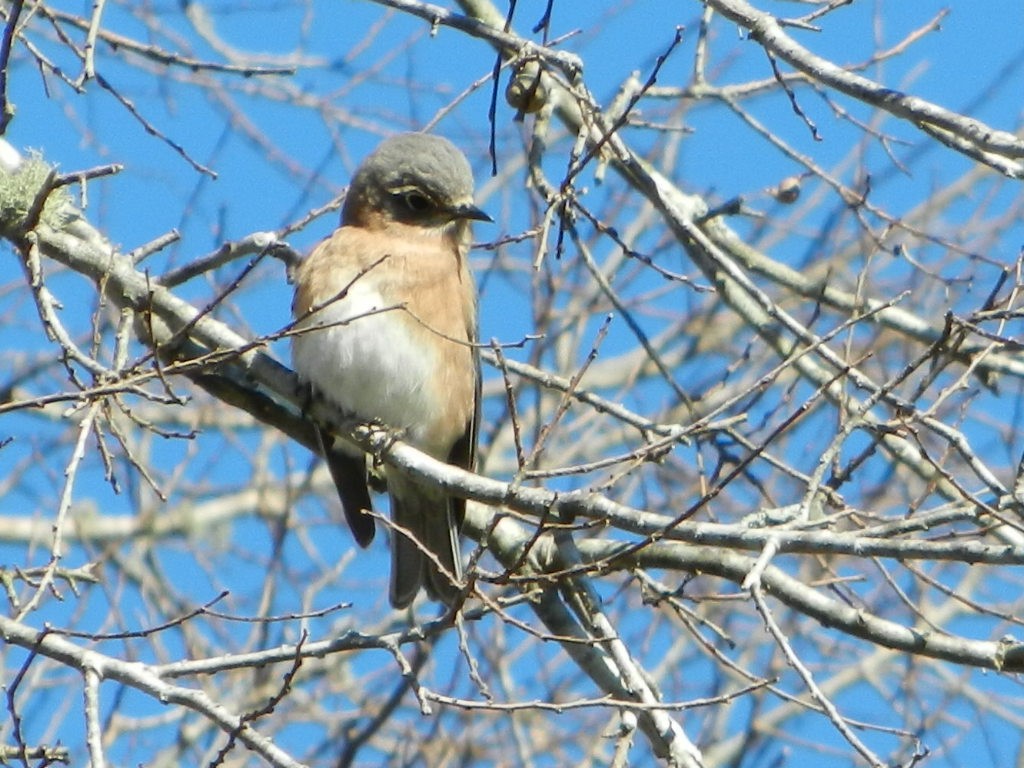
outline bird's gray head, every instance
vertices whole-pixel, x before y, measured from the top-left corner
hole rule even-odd
[[[473,203],[474,182],[470,166],[465,156],[448,140],[434,135],[410,133],[388,138],[363,162],[353,178],[342,212],[342,223],[369,226],[376,221],[395,221],[429,227],[442,227],[455,221],[472,219],[488,221],[493,220]]]

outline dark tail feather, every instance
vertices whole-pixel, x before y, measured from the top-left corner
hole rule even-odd
[[[391,497],[391,519],[399,526],[407,530],[409,534],[396,530],[391,531],[391,551],[392,557],[389,599],[392,606],[399,609],[407,607],[415,599],[422,582],[424,556],[417,543],[409,538],[422,539],[420,522],[421,516],[414,503],[412,507],[392,493]]]
[[[375,520],[366,512],[372,509],[367,482],[365,460],[361,457],[352,457],[339,450],[333,448],[333,437],[317,428],[316,432],[321,451],[327,463],[333,481],[336,487],[348,525],[358,545],[365,548],[372,542],[375,532]]]
[[[441,566],[451,575],[446,575],[431,562],[426,561],[424,573],[427,590],[431,598],[451,607],[460,594],[460,589],[455,582],[461,583],[463,579],[459,540],[459,532],[464,511],[464,499],[447,498],[445,516],[433,524],[426,527],[425,536],[426,546],[438,556]]]
[[[391,497],[392,518],[397,525],[407,530],[417,541],[413,541],[397,530],[392,533],[392,562],[390,600],[394,608],[403,608],[411,604],[424,582],[431,598],[451,605],[459,594],[459,588],[451,582],[453,576],[458,582],[462,579],[455,511],[450,500],[430,494],[415,486],[405,485],[398,494],[393,487]],[[422,546],[435,555],[442,568],[452,575],[446,576],[429,556],[423,553]]]

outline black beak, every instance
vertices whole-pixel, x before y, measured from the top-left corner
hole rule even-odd
[[[492,217],[481,209],[470,203],[457,206],[452,210],[452,214],[457,218],[481,221],[493,223],[494,221]]]

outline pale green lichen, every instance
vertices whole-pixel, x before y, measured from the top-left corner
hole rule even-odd
[[[38,153],[32,152],[24,159],[12,173],[0,168],[0,230],[13,231],[23,228],[37,198],[50,178],[51,168]],[[66,188],[59,187],[50,190],[39,216],[39,223],[58,230],[67,218],[67,205],[70,201]]]

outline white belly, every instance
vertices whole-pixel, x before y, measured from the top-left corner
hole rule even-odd
[[[438,409],[437,394],[426,384],[436,361],[430,348],[421,343],[422,335],[415,333],[414,322],[401,307],[380,311],[394,303],[385,301],[365,278],[354,283],[345,299],[325,308],[298,327],[313,327],[331,325],[294,336],[292,342],[293,365],[301,378],[345,411],[365,420],[378,420],[391,427],[406,431],[410,442],[419,443],[431,417]]]

